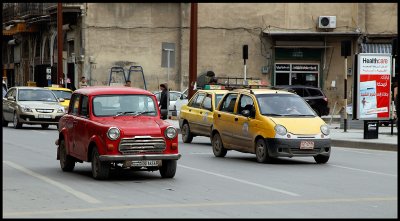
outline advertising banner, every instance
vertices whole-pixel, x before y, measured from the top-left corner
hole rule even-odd
[[[391,83],[392,61],[391,54],[371,53],[360,53],[358,57],[358,81],[357,102],[358,100],[357,118],[361,120],[380,120],[389,119],[390,115],[391,95]]]

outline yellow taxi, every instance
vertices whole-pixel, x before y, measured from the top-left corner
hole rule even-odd
[[[270,162],[273,158],[280,157],[313,156],[316,163],[325,163],[329,160],[331,149],[331,143],[329,127],[325,123],[309,105],[305,100],[298,95],[290,92],[270,89],[236,89],[226,93],[220,102],[217,109],[213,112],[213,125],[211,137],[213,152],[216,157],[224,157],[228,150],[235,150],[241,152],[255,154],[257,161],[261,163]]]
[[[192,97],[187,104],[182,106],[179,115],[179,124],[181,131],[182,136],[182,140],[184,143],[188,143],[192,142],[193,137],[198,136],[203,136],[210,137],[213,120],[213,112],[216,108],[219,102],[223,96],[228,90],[223,89],[223,87],[216,85],[210,85],[209,89],[202,89],[197,91]]]
[[[64,106],[66,110],[68,109],[71,97],[73,91],[71,89],[60,87],[56,87],[52,86],[54,87],[44,87],[50,89],[56,96],[56,97],[60,99],[60,98],[64,99],[59,102],[62,106]]]

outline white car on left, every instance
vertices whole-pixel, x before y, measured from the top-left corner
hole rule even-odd
[[[14,128],[18,129],[22,128],[22,124],[39,125],[44,129],[48,128],[50,124],[58,126],[59,120],[66,112],[65,108],[58,102],[63,102],[62,98],[58,99],[52,91],[48,89],[39,87],[16,86],[9,89],[3,98],[2,127],[8,126],[8,122],[12,122]]]

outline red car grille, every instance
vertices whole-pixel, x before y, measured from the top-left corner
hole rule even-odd
[[[125,138],[121,139],[121,141],[119,145],[119,150],[122,154],[126,155],[127,154],[134,154],[150,152],[153,153],[159,153],[164,151],[166,147],[166,144],[164,139],[159,137],[157,138],[152,137],[148,136],[135,136],[137,137],[129,138]]]

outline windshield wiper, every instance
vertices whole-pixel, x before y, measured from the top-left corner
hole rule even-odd
[[[138,112],[132,116],[136,116],[149,113],[155,113],[155,111],[141,111],[143,112]]]
[[[291,114],[288,116],[314,116],[316,115],[306,114]]]
[[[134,112],[118,112],[115,116],[127,115],[134,114]]]
[[[263,115],[274,116],[285,116],[281,114],[270,113],[263,113]]]

